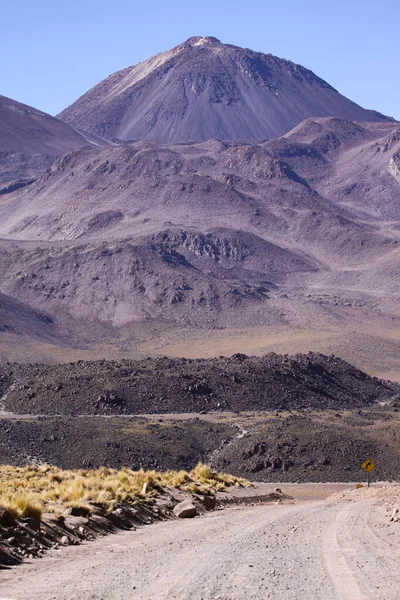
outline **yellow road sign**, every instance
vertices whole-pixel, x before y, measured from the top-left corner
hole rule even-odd
[[[361,464],[362,468],[368,472],[372,471],[375,467],[376,466],[372,460],[368,459],[367,459]]]

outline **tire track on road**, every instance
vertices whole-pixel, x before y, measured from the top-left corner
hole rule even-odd
[[[347,504],[340,507],[339,511],[331,525],[327,529],[322,540],[322,547],[325,567],[333,585],[335,592],[335,598],[338,600],[366,600],[367,596],[362,593],[346,561],[344,553],[345,549],[341,547],[338,537],[338,534],[343,527],[347,527],[347,524],[352,506]]]

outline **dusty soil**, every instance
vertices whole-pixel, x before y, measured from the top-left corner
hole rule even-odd
[[[290,505],[261,506],[229,509],[189,521],[159,523],[151,527],[123,533],[94,541],[90,545],[53,551],[39,561],[28,563],[2,574],[0,592],[4,597],[22,600],[40,600],[44,597],[56,600],[69,600],[74,597],[84,600],[156,599],[199,600],[260,600],[266,598],[289,600],[319,600],[323,597],[340,600],[397,600],[400,581],[399,566],[400,530],[398,524],[387,522],[384,508],[370,499],[352,503],[301,502]]]
[[[357,502],[368,499],[378,499],[385,505],[389,507],[399,506],[400,509],[400,483],[389,485],[372,485],[368,488],[366,485],[362,488],[357,489],[352,487],[348,489],[337,491],[329,497],[329,501],[333,503],[348,502]]]
[[[31,517],[16,519],[8,512],[0,506],[0,568],[21,564],[24,560],[42,557],[50,550],[63,546],[76,545],[122,530],[136,530],[138,526],[154,524],[156,522],[179,518],[174,513],[174,507],[182,501],[188,501],[195,505],[197,515],[203,515],[208,511],[219,510],[228,505],[269,503],[284,502],[294,498],[280,490],[272,490],[270,486],[258,485],[247,489],[248,493],[244,493],[244,488],[228,487],[226,493],[217,491],[215,496],[197,494],[182,488],[158,487],[156,496],[139,495],[133,503],[116,503],[111,513],[93,503],[91,513],[75,508],[75,512],[43,513],[40,522]]]

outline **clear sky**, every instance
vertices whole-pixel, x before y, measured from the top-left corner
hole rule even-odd
[[[0,93],[55,115],[109,74],[174,46],[195,35],[218,37],[221,41],[287,58],[309,68],[349,98],[367,108],[371,108],[400,119],[400,4],[398,0],[287,0],[283,1],[257,0],[164,0],[142,1],[130,0],[70,0],[66,2],[43,0],[0,0],[0,64],[1,84]]]

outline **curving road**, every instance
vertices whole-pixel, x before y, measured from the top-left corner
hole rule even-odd
[[[269,598],[276,600],[362,600],[400,600],[400,526],[389,522],[384,516],[384,509],[370,501],[333,505],[319,501],[294,504],[231,508],[191,520],[163,522],[135,531],[115,534],[78,547],[70,547],[50,552],[46,557],[0,573],[0,599],[27,600],[151,600],[161,599],[198,600],[263,600]]]

